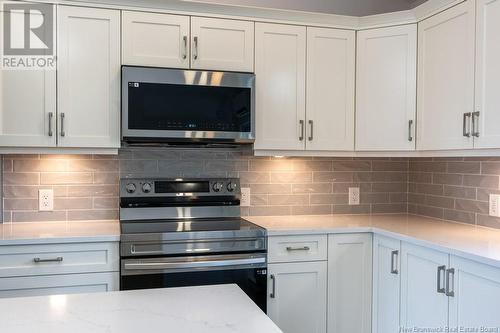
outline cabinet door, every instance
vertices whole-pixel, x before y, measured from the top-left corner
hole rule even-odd
[[[189,50],[190,46],[189,39],[189,26],[190,18],[186,16],[149,13],[125,11],[122,14],[122,57],[124,65],[130,65],[160,67],[183,68],[189,68]]]
[[[307,28],[307,132],[306,149],[311,150],[354,150],[354,106],[355,58],[355,31],[318,28]]]
[[[59,47],[58,58],[58,145],[64,147],[116,148],[120,147],[120,137],[119,133],[120,117],[120,11],[112,10],[66,6],[59,6],[58,23],[58,42]]]
[[[415,24],[362,31],[358,32],[357,47],[356,142],[356,150],[364,151],[377,150],[415,150],[414,129],[416,117],[417,25]]]
[[[401,329],[417,327],[440,328],[448,326],[448,298],[443,291],[438,293],[438,288],[444,288],[445,274],[443,270],[448,267],[449,258],[448,254],[417,246],[404,243],[402,245],[401,268]],[[440,271],[439,267],[443,267]]]
[[[374,235],[373,254],[373,320],[372,318],[373,333],[399,333],[400,321],[400,253],[401,241],[381,236]]]
[[[256,140],[254,145],[255,149],[287,150],[303,150],[305,146],[305,92],[306,58],[306,28],[299,26],[256,23],[256,113]]]
[[[500,269],[495,267],[485,265],[458,257],[451,256],[450,261],[450,266],[455,270],[453,288],[454,286],[454,296],[450,298],[450,312],[449,317],[450,327],[461,327],[479,329],[483,326],[491,330],[482,330],[485,332],[495,332],[500,331],[500,317],[498,314],[498,307],[500,296]]]
[[[292,263],[272,264],[268,264],[268,298],[267,307],[269,316],[284,333],[326,333],[326,305],[327,283],[327,261],[317,262]]]
[[[56,145],[55,125],[56,109],[56,70],[19,70],[0,70],[0,146],[5,147],[51,147]],[[0,9],[0,24],[3,28],[4,13]],[[3,45],[3,31],[0,35],[0,45]],[[39,31],[36,33],[52,33],[52,31]],[[26,15],[12,12],[11,15]]]
[[[473,147],[473,138],[466,135],[470,130],[470,117],[465,117],[474,110],[474,66],[475,12],[473,0],[469,0],[429,18],[419,23],[418,50],[418,92],[417,105],[418,109],[417,148],[421,150],[465,149]]]
[[[477,127],[478,137],[474,138],[474,146],[477,148],[500,148],[500,112],[500,95],[497,90],[500,84],[500,0],[477,0],[477,14],[476,29],[477,33],[476,42],[476,91],[475,98],[476,106],[475,111],[479,112],[479,117],[475,119],[477,122]]]
[[[339,234],[329,236],[328,245],[328,333],[367,333],[371,332],[372,276],[372,234]]]
[[[210,18],[192,17],[191,23],[192,41],[192,68],[196,69],[219,70],[245,72],[253,72],[254,66],[254,22]]]
[[[36,296],[56,295],[82,293],[100,292],[115,291],[119,290],[119,272],[107,272],[105,273],[77,274],[18,277],[0,278],[0,298]]]

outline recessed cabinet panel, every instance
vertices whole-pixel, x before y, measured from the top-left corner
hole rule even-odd
[[[172,15],[124,11],[122,14],[122,49],[123,65],[129,65],[180,68],[189,68],[190,32],[190,20],[189,16]]]
[[[448,254],[409,244],[403,242],[402,246],[401,263],[401,328],[426,327],[439,328],[448,326],[448,297],[445,293],[445,271],[448,267],[449,258]]]
[[[52,147],[56,145],[56,131],[55,127],[56,107],[56,70],[19,70],[0,70],[0,147]],[[0,24],[3,28],[4,14],[0,9]],[[3,45],[3,30],[0,34],[0,45]],[[37,33],[48,33],[48,31],[37,31]],[[12,15],[25,15],[18,13],[12,13]]]
[[[290,333],[326,333],[327,289],[327,261],[320,262],[291,263],[271,264],[268,265],[268,298],[267,307],[269,316],[283,332]]]
[[[355,43],[355,31],[315,28],[307,27],[307,127],[306,150],[354,150],[354,111]]]
[[[368,30],[358,32],[357,65],[356,146],[357,151],[386,150],[415,150],[416,99],[417,43],[417,24]]]
[[[418,112],[418,121],[417,150],[473,149],[473,139],[471,133],[471,114],[474,110],[474,51],[475,29],[475,10],[474,1],[469,0],[429,18],[419,23],[418,45],[419,49],[418,64],[418,98],[417,102]]]
[[[116,148],[120,147],[120,137],[119,133],[120,119],[120,11],[112,10],[64,6],[59,6],[58,37],[59,42],[58,63],[58,145],[62,147]]]
[[[256,134],[255,149],[296,150],[303,150],[305,146],[305,101],[306,67],[306,28],[301,26],[256,23],[256,50]]]
[[[475,98],[476,106],[474,111],[479,112],[475,114],[474,145],[475,148],[500,148],[500,96],[499,92],[500,82],[500,0],[477,0],[476,33],[476,91]]]
[[[254,66],[254,22],[211,18],[191,17],[192,50],[191,59],[193,69],[220,70],[246,72],[253,72]]]

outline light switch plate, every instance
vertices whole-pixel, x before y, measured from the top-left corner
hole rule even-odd
[[[360,191],[359,187],[350,187],[349,190],[349,205],[359,205],[360,203]]]
[[[52,211],[54,207],[54,197],[53,190],[51,189],[40,189],[39,192],[39,211]]]
[[[240,206],[245,207],[249,207],[250,205],[250,188],[241,188],[241,195]]]
[[[491,216],[500,217],[500,195],[496,194],[490,194],[489,199],[489,215]]]

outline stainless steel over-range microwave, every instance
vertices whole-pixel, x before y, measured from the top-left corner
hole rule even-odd
[[[201,71],[122,66],[122,139],[126,142],[182,143],[189,142],[214,143],[218,142],[239,143],[250,143],[254,142],[255,124],[254,102],[255,98],[255,74]]]

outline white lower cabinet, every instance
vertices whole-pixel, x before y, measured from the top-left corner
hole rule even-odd
[[[401,328],[426,327],[447,327],[448,298],[445,293],[445,285],[444,280],[449,261],[448,254],[426,248],[405,243],[402,244],[401,267]]]
[[[401,241],[377,235],[375,235],[373,242],[373,299],[372,322],[372,333],[398,333],[400,325],[400,298],[401,294],[400,273],[400,261]]]
[[[318,262],[301,262],[289,263],[269,264],[268,269],[268,299],[267,304],[269,317],[277,324],[284,333],[326,333],[327,271],[327,261],[320,261]]]
[[[329,235],[328,241],[328,333],[371,333],[372,276],[372,234],[343,234]]]
[[[119,242],[98,242],[96,243],[44,244],[30,245],[12,245],[0,246],[0,298],[5,297],[38,296],[45,295],[114,291],[119,289]]]
[[[499,302],[500,298],[500,269],[451,255],[450,260],[450,265],[453,273],[448,275],[452,287],[453,297],[449,297],[449,326],[453,328],[479,329],[479,332],[500,332]],[[461,332],[477,332],[470,330],[468,331],[464,330]]]
[[[60,275],[34,276],[18,277],[0,278],[0,298],[15,297],[38,296],[84,293],[114,291],[119,289],[119,272],[106,272],[104,273],[74,274]]]

